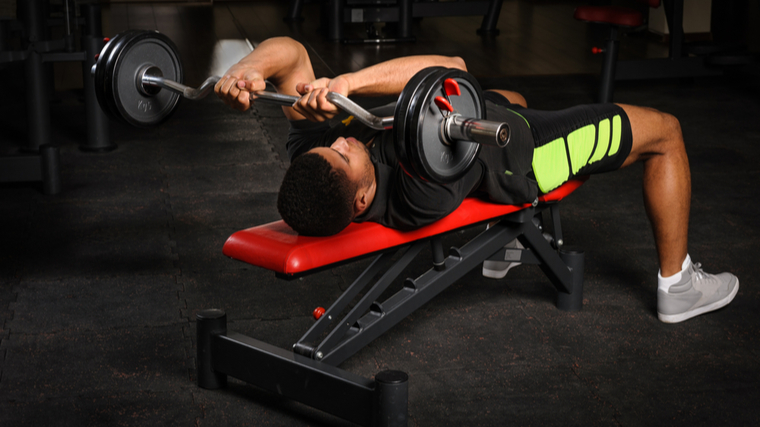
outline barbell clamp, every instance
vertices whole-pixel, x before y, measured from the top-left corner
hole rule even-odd
[[[442,122],[442,136],[441,140],[450,145],[452,142],[461,140],[474,142],[503,148],[507,146],[510,141],[511,133],[508,123],[468,118],[464,117],[457,113],[453,113],[448,115]]]

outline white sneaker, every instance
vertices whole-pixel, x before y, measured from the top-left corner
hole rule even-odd
[[[483,262],[483,266],[482,273],[484,277],[499,279],[505,277],[509,270],[517,266],[521,265],[520,260],[522,249],[525,249],[520,242],[516,239],[504,246],[506,248],[504,261],[493,261],[487,260]]]
[[[700,263],[692,263],[682,274],[681,280],[677,283],[670,286],[667,292],[658,289],[658,316],[661,321],[667,323],[677,323],[708,312],[716,310],[725,306],[731,302],[737,294],[739,286],[739,279],[731,273],[721,273],[717,275],[708,274],[703,271]]]

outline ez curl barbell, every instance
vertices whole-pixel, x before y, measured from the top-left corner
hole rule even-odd
[[[333,92],[326,94],[329,101],[367,126],[377,130],[392,130],[395,150],[401,165],[408,174],[431,182],[450,183],[462,177],[476,161],[482,144],[505,147],[510,141],[510,130],[508,124],[485,120],[485,106],[480,85],[471,75],[460,70],[432,67],[420,71],[407,83],[399,97],[392,117],[378,117],[341,94]],[[165,122],[177,108],[180,97],[194,100],[205,97],[219,80],[218,76],[209,77],[197,89],[182,84],[183,70],[176,47],[168,37],[155,31],[129,30],[115,36],[106,43],[92,69],[97,98],[103,110],[112,117],[137,127],[149,127]],[[292,107],[300,98],[267,91],[259,91],[251,94],[252,100]]]

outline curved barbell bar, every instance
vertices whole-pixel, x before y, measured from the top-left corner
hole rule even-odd
[[[208,78],[196,89],[165,78],[154,73],[153,67],[149,67],[140,75],[140,80],[143,86],[160,87],[180,94],[184,97],[193,100],[203,98],[211,92],[214,86],[221,78],[220,76],[212,76]],[[334,92],[329,92],[326,98],[340,109],[352,115],[358,120],[370,128],[377,130],[383,130],[392,128],[393,116],[379,117],[371,113],[341,94]],[[284,106],[292,106],[301,98],[297,96],[286,95],[268,91],[258,91],[251,94],[251,99],[261,100],[271,103]]]

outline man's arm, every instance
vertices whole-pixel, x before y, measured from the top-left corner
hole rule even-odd
[[[245,111],[250,107],[250,92],[262,90],[266,88],[265,80],[270,81],[275,87],[278,93],[299,96],[295,86],[300,82],[307,81],[313,81],[315,78],[308,52],[299,42],[287,37],[278,37],[265,40],[261,43],[248,55],[228,70],[215,86],[215,92],[225,103],[238,110]],[[305,118],[291,107],[282,107],[287,119],[295,120]]]
[[[337,108],[326,100],[326,96],[329,91],[339,92],[344,95],[373,96],[398,95],[410,79],[419,71],[428,67],[437,66],[460,69],[466,72],[466,65],[460,57],[449,57],[434,55],[423,55],[397,58],[371,66],[356,72],[343,74],[332,79],[322,78],[315,81],[303,81],[297,84],[297,92],[303,96],[294,107],[298,112],[311,121],[323,121],[331,118],[338,113]]]
[[[460,57],[449,57],[433,55],[425,55],[423,56],[412,56],[398,58],[377,64],[353,73],[344,74],[343,77],[347,80],[349,95],[368,96],[399,95],[407,83],[418,71],[428,67],[437,66],[460,69],[466,72],[466,65]]]
[[[227,71],[215,86],[215,91],[222,100],[233,108],[244,111],[250,107],[250,92],[266,89],[265,80],[269,80],[275,87],[278,93],[303,96],[293,108],[282,107],[286,117],[291,120],[306,119],[313,121],[324,121],[333,117],[340,111],[325,98],[328,91],[335,91],[344,95],[374,96],[393,95],[399,94],[411,77],[422,69],[433,66],[438,66],[467,70],[462,58],[433,55],[412,56],[393,59],[366,68],[356,72],[344,74],[331,79],[327,78],[316,80],[307,50],[299,42],[287,37],[278,37],[266,40],[258,45],[256,49]]]

